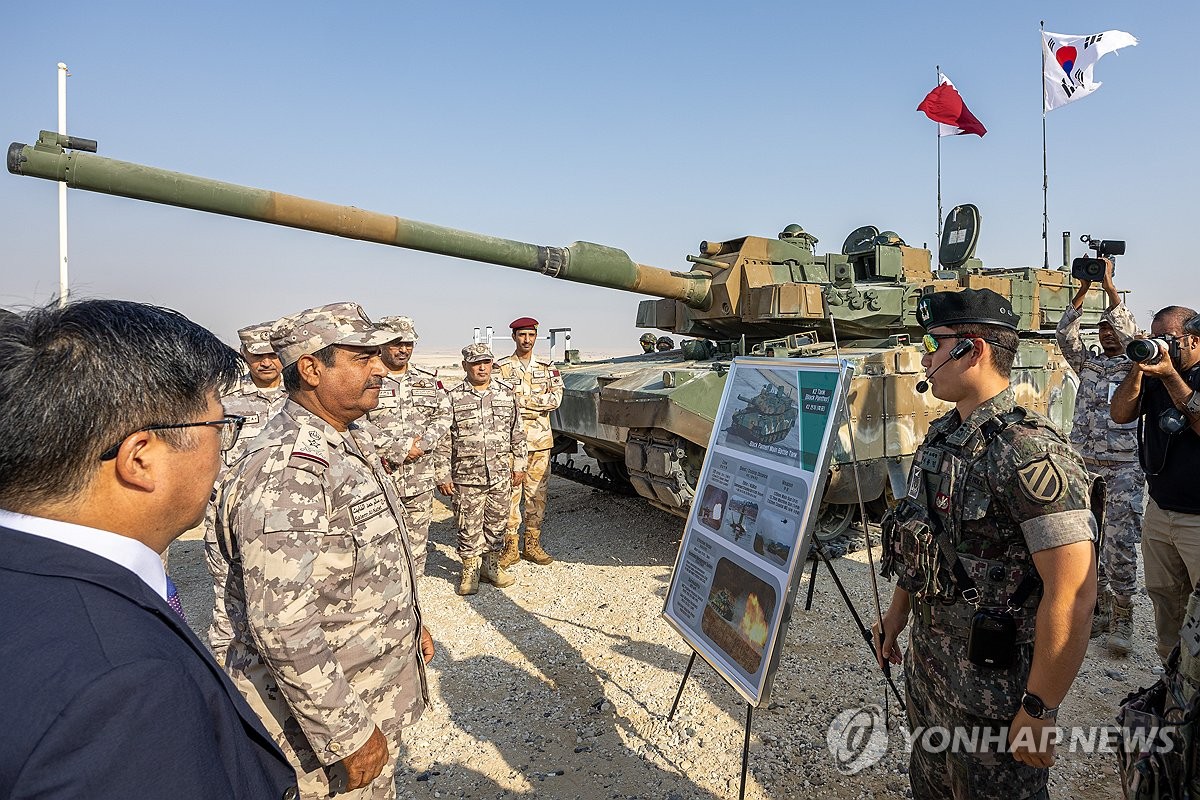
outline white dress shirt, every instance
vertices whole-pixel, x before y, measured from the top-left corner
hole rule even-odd
[[[111,532],[66,522],[22,514],[0,509],[0,526],[48,539],[87,551],[129,570],[166,601],[167,597],[166,576],[160,556],[140,541]]]

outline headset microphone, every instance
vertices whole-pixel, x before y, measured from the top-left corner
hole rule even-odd
[[[943,366],[951,360],[958,360],[965,356],[974,349],[973,339],[963,339],[949,352],[949,359],[936,367],[922,380],[918,382],[915,388],[918,393],[923,394],[927,392],[930,388],[929,379]]]

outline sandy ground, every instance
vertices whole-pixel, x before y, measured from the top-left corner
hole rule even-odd
[[[505,591],[484,585],[476,597],[455,596],[454,525],[442,508],[431,532],[433,547],[420,588],[422,605],[439,650],[429,669],[431,704],[421,721],[407,732],[398,780],[401,797],[492,798],[736,798],[747,706],[701,659],[686,684],[675,721],[666,719],[691,651],[660,616],[682,529],[681,521],[639,502],[553,478],[545,532],[547,546],[560,560],[547,568],[524,562],[513,570],[519,582]],[[843,710],[884,702],[884,683],[835,585],[823,569],[818,575],[813,611],[805,613],[799,597],[769,705],[754,711],[747,798],[906,797],[904,737],[893,727],[883,760],[855,775],[839,775],[825,739],[831,722]],[[1096,641],[1060,714],[1060,725],[1110,725],[1117,704],[1127,693],[1154,680],[1149,601],[1142,596],[1136,600],[1136,653],[1122,660],[1108,656]],[[1050,779],[1053,797],[1120,798],[1113,755],[1063,751]],[[210,617],[211,591],[198,541],[181,541],[172,546],[171,565],[193,627],[202,634]],[[833,562],[863,619],[874,613],[864,552]],[[893,721],[902,719],[894,699],[889,703]]]

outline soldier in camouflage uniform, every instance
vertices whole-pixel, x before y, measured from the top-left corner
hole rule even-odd
[[[1089,508],[1090,480],[1079,456],[1044,417],[1016,405],[1008,380],[1017,343],[1016,317],[1008,301],[991,290],[968,290],[925,295],[918,304],[917,319],[926,328],[924,366],[935,396],[957,407],[933,423],[914,461],[906,496],[885,518],[882,575],[897,578],[897,588],[882,623],[881,660],[905,664],[909,723],[915,733],[938,727],[974,739],[978,747],[923,747],[920,737],[913,745],[909,772],[914,798],[1043,798],[1052,757],[1056,708],[1067,692],[1085,655],[1095,595],[1095,523]],[[1010,631],[1010,645],[1001,647],[998,632],[981,633],[973,659],[967,641],[979,614]],[[913,625],[908,652],[902,658],[896,641],[912,613]]]
[[[496,362],[500,378],[512,385],[517,395],[522,422],[527,439],[528,465],[524,480],[514,485],[501,566],[506,567],[516,563],[522,557],[536,564],[547,565],[554,560],[542,547],[541,540],[550,470],[550,457],[554,439],[549,414],[560,406],[563,395],[563,380],[551,361],[534,356],[533,351],[537,338],[537,320],[525,316],[509,324],[516,347],[515,353]],[[522,497],[525,502],[525,548],[519,549],[519,529],[522,520],[521,507]]]
[[[500,564],[500,553],[510,508],[512,486],[523,481],[526,468],[526,438],[521,422],[517,398],[511,385],[492,377],[493,355],[486,344],[476,343],[463,348],[463,367],[467,378],[447,391],[452,409],[451,435],[444,438],[438,452],[438,488],[443,494],[452,496],[459,530],[457,551],[463,563],[457,592],[461,595],[476,594],[481,579],[501,588],[511,585],[513,580]]]
[[[1092,638],[1108,632],[1107,648],[1118,655],[1129,654],[1132,644],[1133,596],[1137,589],[1137,551],[1141,538],[1145,483],[1145,476],[1137,456],[1137,422],[1120,424],[1110,418],[1109,399],[1133,366],[1124,349],[1135,334],[1136,322],[1114,286],[1111,261],[1101,282],[1109,303],[1098,324],[1101,353],[1092,353],[1085,345],[1080,332],[1083,302],[1092,284],[1085,279],[1057,325],[1057,338],[1062,353],[1080,379],[1070,440],[1081,454],[1090,473],[1104,479],[1107,492],[1105,508],[1103,542],[1098,574],[1098,601],[1092,628]]]
[[[410,362],[418,335],[410,317],[383,317],[377,322],[380,329],[392,333],[396,338],[382,347],[381,356],[388,371],[379,394],[379,405],[366,416],[389,436],[378,443],[381,457],[393,464],[392,475],[405,512],[405,520],[417,574],[423,576],[428,547],[428,534],[433,515],[433,495],[436,484],[436,446],[449,434],[451,413],[448,399],[435,373],[421,368]]]
[[[231,465],[244,453],[247,447],[264,428],[268,419],[280,409],[286,399],[281,380],[281,364],[270,343],[270,331],[275,322],[267,322],[241,328],[238,333],[241,344],[240,351],[248,369],[239,382],[220,398],[226,414],[242,416],[244,421],[240,434],[232,447],[223,454],[224,465],[217,481],[218,486]],[[213,579],[214,601],[212,620],[208,632],[209,644],[219,663],[224,664],[227,649],[234,636],[225,607],[225,589],[228,578],[228,563],[220,548],[215,531],[217,506],[210,502],[202,525],[207,566]]]
[[[355,422],[376,405],[385,369],[378,356],[380,344],[388,340],[354,303],[337,303],[282,318],[272,330],[271,343],[281,359],[288,400],[225,477],[218,495],[217,535],[230,560],[226,604],[234,631],[225,669],[296,767],[303,797],[394,798],[395,759],[401,730],[419,717],[427,701],[424,662],[433,656],[433,643],[422,626],[412,562],[399,499],[374,446],[379,429]]]
[[[657,337],[652,333],[647,332],[640,337],[639,342],[642,348],[644,354],[655,352]]]

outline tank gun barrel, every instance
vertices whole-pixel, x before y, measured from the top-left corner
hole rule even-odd
[[[566,247],[542,246],[420,222],[366,210],[213,180],[93,155],[76,148],[85,141],[94,153],[95,143],[43,130],[36,145],[11,143],[6,161],[10,173],[64,182],[68,187],[192,209],[541,273],[551,277],[678,300],[701,310],[709,306],[711,277],[705,272],[678,273],[634,262],[623,250],[587,242],[576,242]]]

